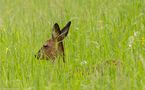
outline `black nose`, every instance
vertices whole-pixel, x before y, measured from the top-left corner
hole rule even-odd
[[[35,58],[39,59],[38,58],[38,55],[35,54],[35,56],[34,54]]]
[[[41,55],[41,54],[40,50],[41,51],[40,49],[37,53],[36,55],[35,53],[35,58],[40,59]]]
[[[35,56],[35,58],[39,59],[40,55],[40,49],[37,54],[33,55]]]
[[[35,55],[34,54],[35,58],[40,59],[39,55]]]

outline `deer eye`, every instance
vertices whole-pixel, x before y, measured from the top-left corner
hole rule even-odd
[[[46,44],[44,44],[43,47],[48,47],[48,45]]]

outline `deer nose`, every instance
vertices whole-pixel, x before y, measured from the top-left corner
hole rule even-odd
[[[33,55],[35,56],[35,58],[39,59],[39,55],[35,55],[37,54]]]

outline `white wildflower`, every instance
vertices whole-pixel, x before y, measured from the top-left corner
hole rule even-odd
[[[83,61],[79,64],[83,65],[87,64],[87,61],[85,60]]]
[[[134,33],[134,37],[137,37],[139,33],[140,32],[136,31]]]

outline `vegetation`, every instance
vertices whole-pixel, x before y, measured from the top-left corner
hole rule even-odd
[[[0,0],[0,89],[7,89],[30,90],[97,90],[145,90],[145,0]],[[58,58],[55,63],[49,61],[43,60],[37,60],[34,56],[46,40],[48,40],[51,36],[52,28],[53,24],[57,22],[60,26],[62,28],[68,21],[72,21],[69,33],[67,37],[64,41],[66,63],[64,64],[61,59]]]

